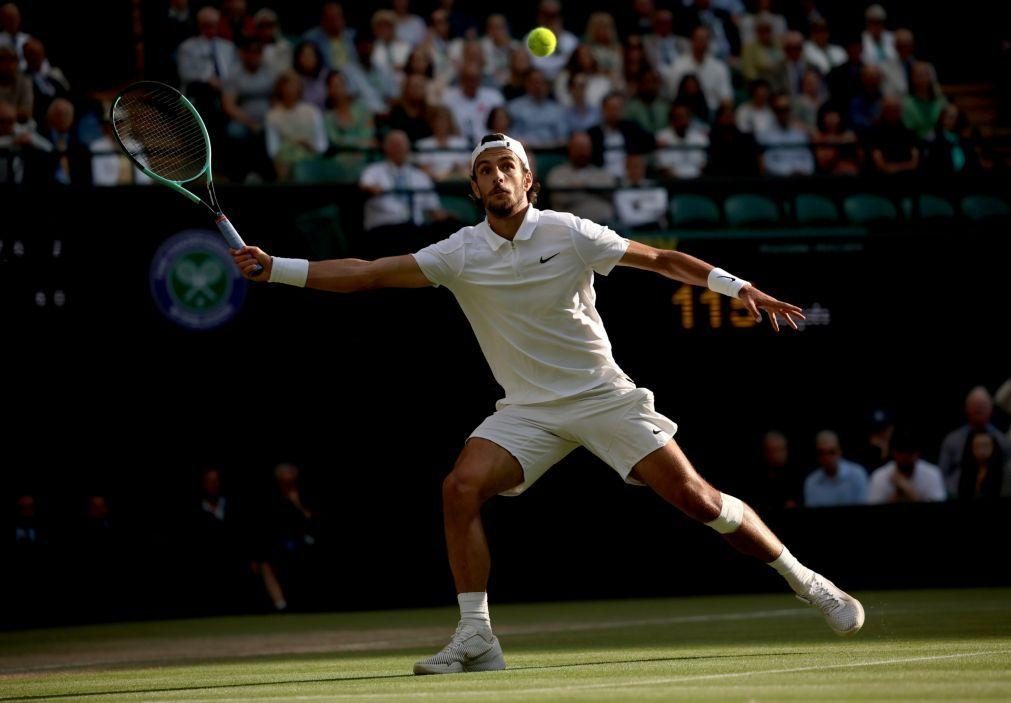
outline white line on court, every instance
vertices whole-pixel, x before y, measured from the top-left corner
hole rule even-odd
[[[488,696],[503,697],[535,694],[577,692],[587,690],[622,689],[634,686],[652,686],[775,674],[785,674],[834,669],[847,669],[996,655],[1011,655],[1010,649],[963,653],[874,660],[841,664],[814,665],[810,666],[723,673],[658,678],[607,683],[581,684],[562,686],[484,690],[394,691],[386,693],[340,693],[305,695],[292,695],[272,697],[214,698],[215,703],[282,700],[314,700],[356,698],[424,698],[458,696]],[[168,699],[161,702],[151,698],[146,703],[178,703]]]

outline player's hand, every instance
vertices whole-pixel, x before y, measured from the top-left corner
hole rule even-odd
[[[236,265],[244,277],[255,282],[268,282],[272,268],[272,257],[258,247],[246,246],[238,250],[234,249],[229,250],[232,255]],[[250,274],[258,264],[264,269],[257,275]]]
[[[756,321],[761,321],[762,317],[760,310],[765,310],[775,332],[780,332],[779,316],[782,316],[795,331],[798,327],[794,318],[805,319],[801,308],[791,304],[777,300],[749,284],[739,291],[738,297],[755,317]]]

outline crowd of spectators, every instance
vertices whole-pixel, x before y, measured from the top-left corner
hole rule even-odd
[[[274,466],[271,485],[260,490],[236,491],[219,466],[206,466],[199,471],[195,489],[188,494],[185,504],[176,505],[163,528],[185,551],[185,568],[175,576],[179,587],[212,611],[257,608],[280,611],[311,606],[314,589],[310,579],[319,538],[320,514],[310,493],[304,489],[300,468],[288,462]],[[29,561],[35,552],[55,546],[70,546],[97,571],[105,571],[108,560],[119,559],[130,549],[126,525],[132,519],[123,513],[136,498],[113,491],[88,493],[68,503],[29,492],[16,496],[14,515],[14,548],[19,558]]]
[[[670,3],[638,0],[630,17],[592,11],[577,36],[557,0],[541,0],[535,23],[553,29],[559,48],[548,57],[533,57],[505,14],[471,17],[446,0],[421,9],[408,0],[395,0],[352,27],[338,2],[323,2],[315,26],[281,26],[278,12],[265,6],[251,13],[245,0],[172,0],[142,27],[150,76],[174,83],[198,106],[214,136],[221,177],[237,181],[299,180],[302,163],[327,158],[344,174],[362,175],[368,161],[377,159],[387,134],[399,130],[408,136],[410,161],[436,183],[466,178],[465,152],[486,132],[507,132],[546,157],[538,176],[561,187],[584,183],[607,188],[710,176],[968,173],[981,168],[972,130],[963,113],[941,93],[935,68],[918,53],[912,29],[891,26],[881,5],[866,7],[864,32],[845,37],[834,31],[813,1],[786,18],[773,0],[680,0]],[[115,153],[99,112],[79,115],[65,74],[47,61],[44,44],[23,30],[16,2],[0,7],[0,147],[16,150],[4,161],[0,181],[114,184],[137,181],[137,174]],[[607,203],[622,221],[629,199]],[[598,202],[587,196],[588,213],[599,212]],[[636,212],[638,219],[652,224],[651,213]],[[589,162],[584,158],[587,134],[591,144]]]
[[[1011,378],[992,395],[985,387],[976,387],[967,394],[964,405],[965,423],[948,434],[930,456],[936,458],[936,465],[923,458],[928,445],[914,426],[895,420],[889,411],[880,409],[873,412],[869,420],[865,444],[845,453],[838,434],[830,429],[818,432],[814,442],[816,468],[799,465],[786,435],[778,430],[769,431],[762,439],[758,464],[752,472],[737,477],[744,495],[757,507],[775,509],[917,502],[936,502],[950,500],[970,501],[1011,496],[1011,430],[1004,432],[993,424],[995,402],[1006,415],[1011,415],[1011,382]]]

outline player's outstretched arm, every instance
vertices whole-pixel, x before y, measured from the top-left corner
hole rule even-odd
[[[235,263],[244,277],[255,282],[277,282],[334,292],[351,292],[387,288],[415,288],[431,286],[431,282],[424,275],[413,256],[409,255],[386,257],[371,261],[356,259],[336,259],[310,262],[273,257],[257,247],[248,246],[238,250],[231,250]],[[257,276],[251,273],[258,264],[264,268]]]
[[[797,329],[795,318],[805,319],[800,307],[778,300],[761,291],[751,283],[727,273],[698,258],[677,251],[658,249],[632,240],[619,264],[652,271],[677,281],[705,287],[741,300],[759,322],[762,318],[760,310],[765,310],[774,329],[777,333],[780,329],[779,319],[780,315],[792,328]]]

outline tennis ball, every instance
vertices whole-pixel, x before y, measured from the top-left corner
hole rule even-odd
[[[548,56],[555,51],[557,45],[557,41],[556,37],[552,31],[544,27],[538,27],[530,32],[527,39],[527,44],[529,49],[535,56],[542,57]]]

